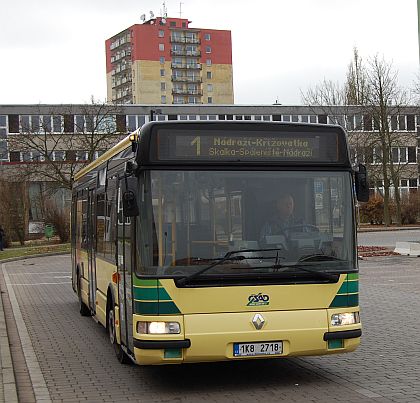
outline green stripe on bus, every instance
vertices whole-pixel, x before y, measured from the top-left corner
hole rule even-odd
[[[151,287],[155,287],[161,284],[159,282],[158,280],[150,279],[142,279],[134,278],[134,285],[136,286]]]
[[[348,282],[346,281],[344,281],[337,293],[338,294],[347,294],[348,292]]]
[[[142,314],[157,315],[159,314],[158,309],[158,307],[159,303],[155,302],[146,302],[134,301],[134,308],[135,314]]]
[[[343,294],[354,293],[359,291],[359,282],[357,281],[348,281],[350,282],[345,281],[340,288],[337,293],[337,294],[341,295]]]
[[[176,305],[171,301],[167,302],[159,302],[159,314],[163,315],[166,314],[171,314],[180,313],[180,311]]]
[[[330,308],[358,306],[359,304],[359,295],[357,292],[356,294],[340,295],[338,295],[335,297],[330,305]]]
[[[333,300],[330,305],[330,308],[339,307],[347,307],[348,305],[348,296],[346,295],[337,295]]]
[[[133,289],[134,299],[138,300],[161,301],[163,300],[170,301],[172,300],[164,288],[146,288],[136,287]]]
[[[354,294],[348,295],[348,306],[358,306],[359,304],[359,294],[358,293]]]
[[[150,302],[134,301],[134,306],[135,314],[139,314],[160,315],[180,313],[178,308],[172,301]]]
[[[359,278],[359,273],[348,273],[347,276],[347,280],[358,280]]]
[[[346,284],[348,284],[347,290],[348,288],[348,293],[358,293],[359,291],[359,282],[357,281],[350,281]]]

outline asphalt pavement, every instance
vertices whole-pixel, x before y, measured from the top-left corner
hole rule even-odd
[[[339,360],[329,357],[284,360],[255,361],[243,363],[225,363],[203,364],[182,367],[174,373],[168,368],[160,371],[178,379],[179,372],[195,380],[194,387],[183,396],[173,382],[160,386],[148,376],[157,370],[137,367],[120,367],[113,355],[104,330],[88,318],[81,318],[78,314],[77,300],[71,289],[69,256],[57,256],[21,260],[2,264],[0,279],[1,296],[0,301],[0,402],[94,401],[133,400],[133,395],[121,391],[116,394],[108,390],[107,386],[119,381],[121,372],[136,384],[136,375],[147,382],[148,387],[137,391],[144,401],[162,401],[174,398],[181,401],[199,398],[193,390],[200,389],[200,400],[218,401],[235,399],[234,383],[247,391],[248,381],[243,384],[243,377],[252,379],[259,393],[255,394],[250,391],[237,400],[271,401],[271,396],[262,386],[263,381],[255,383],[255,378],[243,372],[258,372],[258,380],[262,375],[269,385],[275,378],[272,372],[279,370],[285,374],[286,382],[279,382],[283,398],[275,400],[303,401],[313,395],[313,390],[307,396],[300,387],[310,379],[324,391],[317,401],[337,401],[338,397],[329,389],[346,377],[338,363],[355,363],[371,371],[370,364],[366,364],[364,358],[359,362],[350,358],[360,356],[363,346],[355,353]],[[388,257],[384,258],[370,258],[360,262],[361,278],[378,280],[383,291],[389,296],[388,291],[394,286],[409,287],[420,282],[420,259],[404,257]],[[358,244],[364,246],[382,246],[393,250],[397,241],[420,241],[420,228],[403,229],[358,232]],[[347,390],[345,401],[420,401],[419,393],[413,400],[405,400],[405,392],[411,389],[408,385],[400,397],[392,398],[358,379],[353,386],[353,394]],[[225,392],[208,389],[203,394],[204,382],[218,389],[216,382],[220,382],[227,388]],[[375,305],[371,306],[371,294],[364,296],[368,303],[364,311],[374,310]],[[165,393],[148,392],[150,383]],[[405,278],[392,279],[395,270]],[[412,289],[412,296],[418,295],[420,287]],[[398,299],[393,299],[395,305],[406,304]],[[292,397],[289,382],[295,382]],[[411,379],[413,375],[410,370],[404,377]],[[369,340],[365,327],[363,341]],[[367,291],[372,285],[362,282]],[[373,276],[374,272],[382,273],[377,279]],[[224,382],[223,374],[233,382]],[[401,355],[411,355],[405,349]],[[106,368],[116,368],[110,374]],[[243,375],[231,375],[233,370]],[[420,379],[419,373],[415,371],[416,380]],[[418,299],[408,304],[418,304]],[[57,314],[52,318],[47,312]],[[61,334],[56,334],[61,325]],[[394,268],[388,271],[390,263]],[[385,351],[379,357],[386,357]],[[407,345],[399,341],[399,346]],[[99,356],[104,356],[99,364]],[[181,384],[190,382],[179,380]],[[91,376],[96,372],[97,378]],[[91,389],[97,392],[92,395]],[[85,366],[91,370],[86,372]],[[58,335],[60,342],[56,342]],[[128,385],[125,379],[123,384]]]
[[[21,260],[2,265],[2,297],[9,300],[18,332],[8,341],[14,351],[19,344],[27,370],[17,372],[16,389],[21,401],[54,402],[118,402],[122,401],[161,402],[193,402],[197,401],[236,402],[382,402],[420,402],[420,343],[417,317],[420,310],[420,279],[419,258],[396,256],[370,258],[360,262],[361,301],[363,329],[362,344],[356,352],[343,355],[237,362],[231,362],[159,367],[122,366],[117,360],[104,329],[90,318],[79,316],[77,299],[71,288],[69,255]],[[25,389],[29,378],[32,390]]]

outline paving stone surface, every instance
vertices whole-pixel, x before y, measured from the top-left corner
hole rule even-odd
[[[404,257],[378,257],[362,261],[360,278],[363,331],[362,346],[352,354],[291,359],[246,361],[159,367],[122,366],[116,359],[104,329],[90,318],[80,317],[78,310],[78,301],[71,288],[69,255],[25,260],[6,264],[7,278],[13,290],[35,354],[27,353],[28,365],[39,401],[68,402],[215,402],[269,402],[274,401],[297,402],[420,402],[420,343],[418,314],[420,310],[420,259]]]

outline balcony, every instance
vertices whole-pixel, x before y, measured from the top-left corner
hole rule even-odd
[[[201,64],[197,63],[195,64],[171,63],[172,70],[173,69],[193,69],[200,70],[201,68]]]
[[[180,36],[171,36],[170,38],[170,42],[172,43],[191,44],[200,44],[200,39],[196,38],[192,38]]]
[[[173,88],[172,90],[172,94],[175,95],[187,95],[185,96],[193,95],[197,95],[201,96],[202,94],[202,90],[200,89],[187,89]]]
[[[201,77],[197,75],[198,76],[184,76],[173,75],[172,74],[171,79],[173,82],[180,82],[197,83],[201,83],[202,81]]]
[[[183,49],[181,50],[171,50],[171,55],[176,56],[188,56],[197,57],[201,56],[201,52],[199,50],[195,51],[187,50]]]

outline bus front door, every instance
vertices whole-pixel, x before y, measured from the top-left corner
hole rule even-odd
[[[96,241],[96,230],[95,232],[96,224],[95,199],[95,190],[89,190],[88,199],[88,212],[89,218],[88,222],[90,223],[88,226],[88,269],[89,291],[89,305],[92,311],[96,313],[96,267],[95,257]]]
[[[132,305],[132,246],[134,234],[133,227],[134,220],[129,217],[124,217],[122,205],[122,190],[120,186],[118,188],[118,201],[117,205],[118,211],[117,229],[118,239],[118,264],[119,282],[118,293],[120,317],[120,326],[121,344],[126,346],[129,351],[133,352],[133,323],[132,316],[133,312]]]

